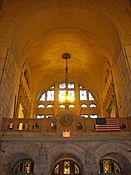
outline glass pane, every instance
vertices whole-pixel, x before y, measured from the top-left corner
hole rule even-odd
[[[64,168],[63,173],[66,174],[70,174],[70,161],[64,161]]]
[[[30,172],[30,161],[25,161],[24,164],[24,173],[25,173],[29,174]]]
[[[117,173],[121,173],[120,167],[118,166],[116,162],[114,162],[114,172]]]
[[[81,117],[88,118],[88,114],[81,114]]]
[[[37,115],[36,118],[39,119],[44,118],[44,115]]]
[[[59,174],[60,172],[60,168],[59,164],[55,167],[54,172],[55,174]]]
[[[54,90],[50,90],[48,91],[47,92],[47,101],[54,101]]]
[[[65,99],[66,94],[66,90],[59,90],[59,101],[63,101],[64,97]]]
[[[45,93],[41,96],[40,101],[45,101],[46,96]]]
[[[80,173],[80,171],[77,165],[75,163],[74,169],[75,167],[75,173],[76,175]]]
[[[60,83],[59,86],[60,89],[65,89],[66,87],[66,83]]]
[[[55,86],[51,86],[50,89],[54,89]]]
[[[74,108],[75,107],[72,103],[71,105],[70,103],[69,108]]]
[[[68,88],[70,89],[74,89],[74,83],[68,83]]]
[[[95,108],[97,106],[94,104],[90,104],[90,108]]]
[[[52,114],[48,114],[47,116],[46,114],[46,118],[52,118],[54,116]]]
[[[47,105],[47,108],[52,108],[53,106],[54,105],[51,104]]]
[[[65,105],[61,104],[60,107],[61,108],[65,108]]]
[[[108,160],[104,160],[103,163],[104,173],[110,173],[110,161]]]
[[[97,118],[97,115],[96,114],[92,114],[91,113],[90,118]]]
[[[38,107],[39,108],[43,108],[46,107],[42,104],[39,104]]]
[[[20,163],[18,163],[15,167],[13,171],[13,173],[20,173]]]
[[[80,89],[84,89],[84,87],[80,85],[79,87]]]
[[[89,100],[94,100],[94,97],[93,96],[89,91],[88,95],[89,93]]]
[[[70,98],[70,101],[74,101],[75,99],[75,91],[73,90],[68,90],[68,94]]]
[[[87,105],[86,104],[82,104],[81,107],[83,108],[87,108]]]
[[[87,94],[86,90],[80,90],[80,100],[87,100]]]

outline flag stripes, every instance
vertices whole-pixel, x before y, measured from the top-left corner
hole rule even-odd
[[[120,131],[120,127],[119,118],[97,118],[95,122],[95,128],[97,132],[109,132]]]

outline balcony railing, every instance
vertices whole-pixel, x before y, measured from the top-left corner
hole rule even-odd
[[[74,120],[73,121],[70,125],[70,123],[65,126],[64,124],[64,127],[60,120],[55,118],[41,119],[34,119],[28,118],[20,119],[8,118],[4,118],[2,124],[2,131],[7,132],[12,132],[16,131],[23,132],[58,132],[65,129],[67,130],[71,130],[71,131],[84,133],[91,132],[96,132],[95,127],[95,119],[87,118],[78,118]],[[131,118],[120,118],[120,132],[127,132],[131,131]]]

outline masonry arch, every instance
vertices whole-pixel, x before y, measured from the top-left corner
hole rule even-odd
[[[66,153],[64,154],[60,154],[56,159],[56,161],[55,159],[51,169],[51,175],[56,175],[60,173],[64,175],[65,174],[71,174],[73,173],[75,175],[84,175],[84,170],[81,162],[75,155]]]
[[[30,155],[25,153],[19,152],[20,153],[15,153],[11,155],[10,154],[10,158],[9,156],[7,161],[6,159],[6,161],[3,165],[3,173],[5,172],[6,175],[12,175],[18,173],[26,173],[26,167],[28,168],[29,172],[33,172],[34,170],[34,162],[31,156]],[[27,163],[29,166],[27,167]]]
[[[16,10],[17,18],[13,25],[9,24],[13,27],[8,29],[12,32],[7,31],[9,35],[7,41],[10,41],[10,50],[14,56],[19,69],[24,62],[28,61],[31,72],[33,88],[32,97],[32,103],[35,103],[35,98],[42,89],[45,89],[56,81],[63,81],[63,74],[61,74],[63,66],[62,60],[60,61],[62,53],[67,52],[72,54],[70,77],[71,81],[83,82],[83,84],[91,84],[93,87],[89,87],[100,99],[100,104],[105,106],[107,93],[105,92],[103,99],[105,100],[103,103],[102,98],[103,94],[102,94],[104,83],[103,81],[105,73],[105,64],[109,60],[113,69],[121,74],[121,65],[127,69],[127,59],[123,52],[120,35],[121,35],[121,31],[113,22],[112,18],[96,9],[96,7],[89,8],[91,4],[84,7],[77,3],[72,2],[67,5],[66,3],[60,6],[56,3],[56,5],[52,4],[47,5],[40,3],[37,7],[32,3],[32,11],[29,10],[28,3],[22,6],[26,8],[26,12],[20,14]],[[117,75],[112,70],[114,77],[114,81],[122,82],[116,79],[121,76],[123,75]],[[123,86],[122,83],[119,85],[115,84],[115,89],[121,93],[119,87]],[[124,116],[124,106],[121,110],[121,115]],[[129,77],[127,76],[125,84],[127,84]],[[117,100],[121,102],[120,98],[117,96]],[[124,104],[124,99],[120,106]],[[117,61],[119,57],[120,61]]]
[[[121,174],[126,174],[128,175],[130,172],[131,166],[128,159],[123,155],[121,153],[115,152],[112,152],[108,153],[102,156],[100,161],[99,163],[101,163],[101,161],[105,160],[108,161],[109,165],[109,167],[108,167],[111,173],[117,173],[117,172]],[[110,168],[111,164],[109,162],[109,161],[113,161],[116,162],[116,166],[117,166],[115,170],[115,167],[112,167],[113,170],[111,170],[111,166]],[[100,164],[99,165],[100,167]]]

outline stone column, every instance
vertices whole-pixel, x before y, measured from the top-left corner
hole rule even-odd
[[[6,64],[7,57],[8,53],[8,49],[4,47],[0,47],[0,93],[1,91],[0,96],[0,127],[1,129],[2,117],[2,85],[4,73]]]
[[[42,144],[44,143],[40,143],[38,153],[36,156],[35,162],[33,163],[35,163],[35,167],[34,172],[36,175],[47,175],[49,170],[48,155],[47,147],[44,145]]]
[[[85,169],[84,167],[85,171],[85,175],[89,174],[90,175],[97,175],[98,173],[98,165],[96,165],[96,161],[94,153],[95,152],[91,146],[87,147],[89,148],[86,148],[85,153]]]

